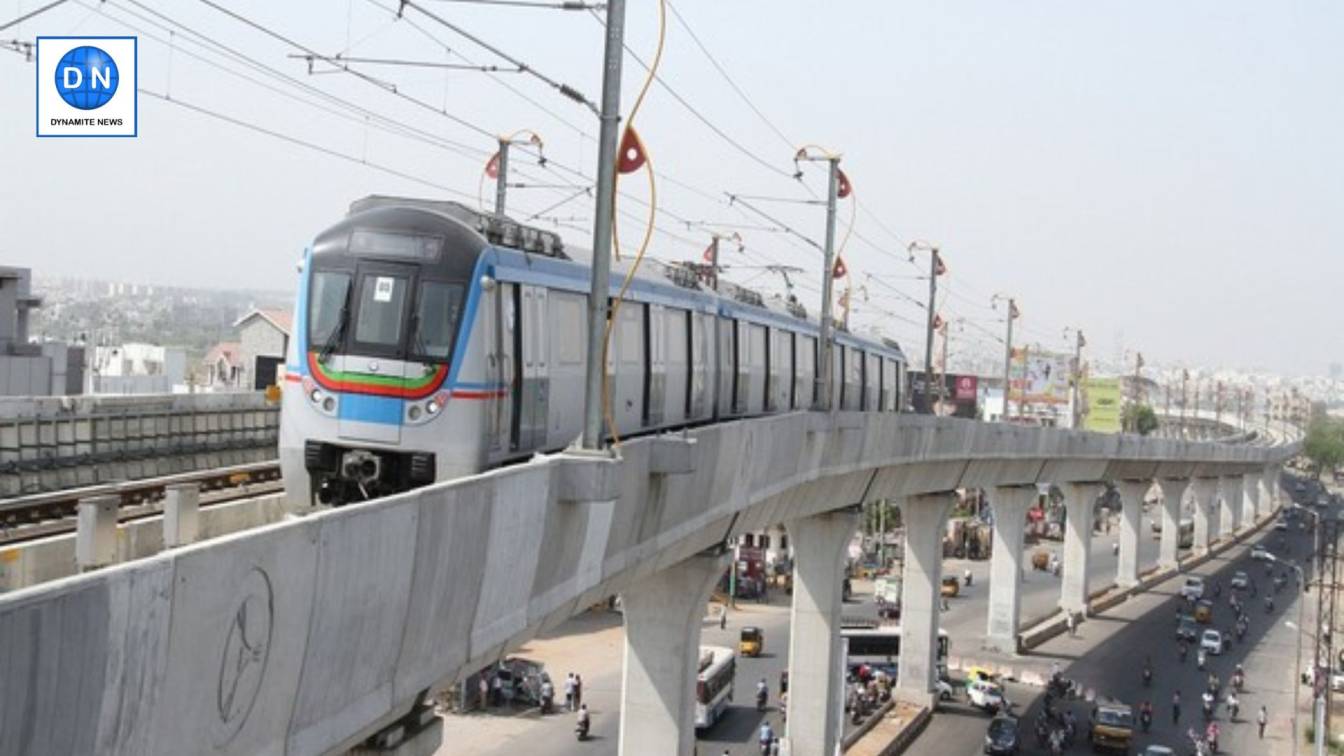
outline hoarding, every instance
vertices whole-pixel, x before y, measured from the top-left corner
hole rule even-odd
[[[1122,430],[1122,399],[1120,378],[1089,378],[1083,382],[1084,402],[1086,409],[1083,425],[1085,430],[1100,432],[1117,433]]]
[[[1067,405],[1070,400],[1070,376],[1072,372],[1072,356],[1024,348],[1013,349],[1009,372],[1010,387],[1009,398],[1015,404]]]
[[[948,374],[943,376],[945,386],[939,403],[937,376],[933,383],[933,403],[937,405],[934,414],[974,419],[978,415],[978,377],[971,375]],[[926,387],[922,371],[909,371],[914,407],[920,408],[924,407]]]

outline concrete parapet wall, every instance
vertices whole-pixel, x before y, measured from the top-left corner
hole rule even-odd
[[[0,594],[78,574],[75,556],[75,533],[69,533],[35,540],[0,549]],[[207,540],[280,521],[287,511],[283,494],[276,493],[210,506],[200,510],[198,540]],[[117,563],[150,557],[163,551],[163,517],[156,516],[124,523],[117,527]]]
[[[142,478],[275,459],[278,434],[279,406],[267,403],[261,392],[225,393],[6,398],[0,399],[0,498],[121,480]]]
[[[316,754],[353,746],[377,728],[407,712],[420,693],[473,671],[605,596],[742,532],[875,499],[954,489],[970,473],[982,484],[1000,473],[1018,483],[1088,481],[1113,461],[1187,464],[1214,474],[1257,470],[1294,452],[1292,448],[1239,447],[995,425],[927,416],[798,413],[693,429],[698,463],[691,469],[654,460],[655,438],[623,443],[616,463],[561,454],[384,499],[267,526],[0,597],[0,701],[17,703],[0,708],[0,753],[76,752],[170,754],[183,752]],[[619,483],[576,484],[575,464],[617,465]]]

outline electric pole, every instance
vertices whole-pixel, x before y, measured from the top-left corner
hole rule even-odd
[[[935,310],[936,300],[936,280],[941,271],[941,263],[938,247],[922,241],[913,241],[907,246],[913,262],[913,252],[918,249],[930,251],[929,288],[926,325],[926,344],[924,366],[925,389],[924,394],[924,406],[916,409],[927,414],[933,412],[933,380],[932,357],[936,314]]]
[[[1010,375],[1013,351],[1012,344],[1013,321],[1018,315],[1014,297],[996,294],[991,299],[991,307],[995,305],[999,299],[1006,299],[1008,304],[1006,322],[1005,352],[1004,367],[1003,411],[1001,417],[1001,422],[1008,422],[1010,415]]]
[[[710,259],[710,285],[712,290],[718,292],[719,255],[720,245],[720,236],[716,233],[713,234],[711,244],[709,249]]]
[[[840,190],[840,155],[823,151],[821,157],[813,157],[808,154],[808,147],[803,147],[795,155],[795,161],[826,161],[828,165],[828,181],[826,227],[824,246],[824,265],[822,279],[822,299],[819,320],[818,362],[815,375],[817,395],[814,409],[828,411],[832,409],[833,362],[833,293],[835,273],[835,254],[834,243],[836,220],[836,206]]]
[[[948,351],[949,329],[950,321],[944,321],[941,325],[940,330],[942,338],[942,347],[940,361],[940,374],[938,384],[938,400],[940,405],[946,402],[946,382]]]
[[[602,100],[601,104],[595,216],[594,221],[592,267],[589,305],[585,399],[585,420],[582,445],[586,449],[601,449],[605,445],[602,426],[605,373],[605,331],[609,310],[610,286],[610,255],[614,201],[617,132],[619,127],[620,89],[625,9],[625,0],[607,0],[607,10]]]
[[[1081,418],[1080,385],[1082,378],[1081,350],[1086,343],[1083,332],[1079,329],[1076,333],[1073,372],[1073,382],[1072,401],[1073,405],[1072,420],[1072,427],[1077,430],[1081,424]]]
[[[495,214],[501,220],[505,218],[508,171],[509,149],[511,143],[509,139],[501,137],[498,142],[498,148],[496,164],[496,191]]]

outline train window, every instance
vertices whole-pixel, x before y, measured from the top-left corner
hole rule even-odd
[[[356,342],[387,347],[398,347],[401,341],[403,315],[407,296],[408,278],[401,276],[370,273],[362,276],[360,285],[359,304],[354,337]]]
[[[348,273],[328,271],[320,271],[313,273],[309,298],[309,332],[308,337],[310,349],[320,349],[335,335],[341,320],[342,312],[346,305],[351,278]]]
[[[416,355],[433,360],[446,360],[450,357],[463,296],[463,289],[461,285],[436,282],[422,282],[417,300],[415,328],[411,335],[412,351]]]

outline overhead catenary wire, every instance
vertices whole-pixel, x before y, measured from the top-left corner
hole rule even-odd
[[[69,0],[53,0],[52,2],[28,12],[24,13],[13,19],[0,25],[0,31],[13,27],[63,4]]]
[[[399,0],[401,9],[411,8],[493,54],[521,68],[525,72],[550,86],[566,97],[587,107],[596,115],[598,111],[597,105],[576,89],[545,74],[460,26],[451,22],[439,15],[410,0]],[[211,0],[201,0],[206,3]]]

